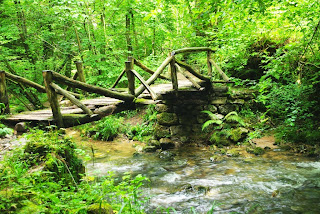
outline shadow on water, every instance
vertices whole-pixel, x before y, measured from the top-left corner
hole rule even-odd
[[[124,172],[129,172],[133,175],[142,174],[151,180],[150,186],[144,190],[145,195],[152,196],[146,210],[151,213],[159,207],[172,207],[179,213],[191,213],[191,206],[198,213],[205,213],[211,209],[213,203],[218,204],[215,208],[215,213],[319,213],[320,201],[320,161],[276,150],[267,152],[264,156],[230,157],[215,163],[209,160],[213,153],[206,148],[186,146],[181,148],[162,153],[150,153],[134,156],[133,143],[125,139],[118,139],[112,142],[85,140],[77,137],[77,133],[71,133],[80,146],[87,146],[91,145],[95,148],[96,158],[94,166],[91,161],[87,163],[87,173],[93,175],[106,175],[108,171],[114,171],[118,176],[122,176]]]

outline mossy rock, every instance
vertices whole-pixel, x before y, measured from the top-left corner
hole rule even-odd
[[[224,132],[216,131],[218,132],[213,133],[210,138],[210,142],[218,146],[219,147],[228,146],[232,144],[231,140],[229,139],[228,138]]]
[[[232,129],[230,133],[231,135],[230,134],[230,139],[235,142],[238,142],[244,139],[247,135],[249,131],[247,131],[249,130],[242,127],[239,127],[235,129]]]
[[[157,148],[156,146],[146,146],[143,148],[143,152],[148,152],[146,153],[150,152],[154,152],[158,149]]]
[[[252,148],[248,147],[247,147],[246,151],[249,153],[256,155],[261,155],[265,153],[265,150],[263,148],[259,147]]]
[[[237,157],[241,154],[240,153],[239,149],[235,148],[233,148],[228,150],[227,149],[226,155],[230,157]]]
[[[176,114],[174,113],[170,113],[164,112],[157,115],[157,120],[159,124],[164,125],[177,125],[179,121],[178,122],[178,118]]]
[[[37,133],[33,134],[25,146],[25,150],[23,159],[29,164],[33,166],[39,165],[40,163],[44,163],[43,170],[53,172],[51,175],[57,180],[64,178],[66,182],[73,183],[73,180],[79,182],[81,178],[81,175],[85,173],[85,168],[83,164],[81,159],[78,158],[75,152],[75,144],[71,140],[67,138],[63,138],[56,132],[50,132],[50,134],[43,134],[46,136],[40,138],[41,135]]]
[[[171,136],[170,132],[170,128],[168,127],[157,124],[154,129],[154,135],[158,138],[170,137]]]
[[[114,213],[112,208],[110,204],[106,203],[96,203],[91,205],[90,205],[88,209],[87,208],[87,213],[90,214],[112,214]]]

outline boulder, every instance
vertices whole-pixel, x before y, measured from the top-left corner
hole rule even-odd
[[[177,125],[178,123],[178,118],[176,114],[174,113],[170,113],[164,112],[157,115],[157,120],[159,124],[164,125]]]
[[[162,150],[164,150],[171,149],[175,147],[175,144],[171,139],[167,138],[161,138],[160,141],[160,146]]]

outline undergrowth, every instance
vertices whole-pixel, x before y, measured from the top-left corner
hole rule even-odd
[[[140,187],[143,186],[148,179],[140,175],[133,178],[128,174],[119,179],[114,178],[113,173],[109,172],[108,176],[102,178],[88,177],[81,175],[81,170],[75,170],[75,166],[82,166],[81,161],[76,156],[74,143],[69,139],[59,135],[57,132],[44,133],[43,131],[36,131],[28,136],[28,144],[23,148],[18,148],[5,156],[4,160],[0,162],[0,213],[86,213],[96,205],[98,214],[101,209],[101,205],[110,204],[113,210],[119,213],[144,213],[141,205],[147,201],[141,197],[141,192]]]
[[[108,116],[98,121],[93,124],[87,124],[80,126],[80,131],[81,129],[82,134],[91,137],[95,139],[108,141],[113,140],[116,136],[120,134],[125,134],[129,139],[138,140],[136,141],[146,142],[151,137],[153,128],[156,118],[156,113],[154,105],[149,105],[144,111],[140,110],[128,111],[123,112],[113,115]],[[134,117],[141,117],[141,122],[132,125],[123,121],[126,119],[130,119]]]

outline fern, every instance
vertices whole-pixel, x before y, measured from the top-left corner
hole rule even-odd
[[[207,110],[201,112],[204,113],[208,114],[208,115],[211,119],[205,122],[202,126],[202,131],[212,124],[221,125],[223,122],[223,120],[222,120],[216,115],[209,111],[205,111]]]
[[[225,116],[224,120],[227,122],[237,123],[241,125],[241,126],[245,126],[245,122],[243,121],[241,117],[238,116],[237,112],[233,111],[229,113]]]

